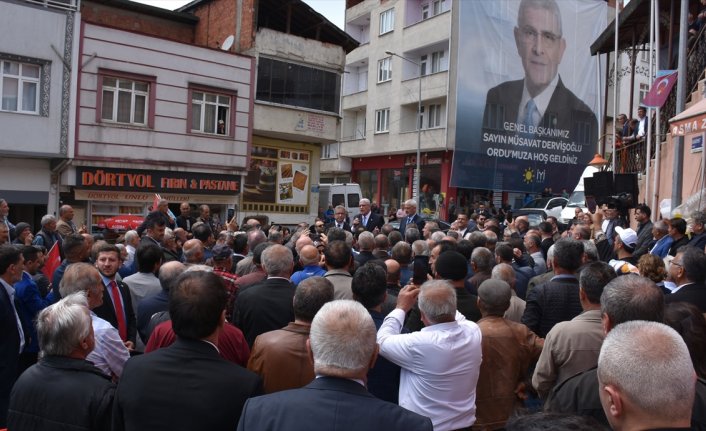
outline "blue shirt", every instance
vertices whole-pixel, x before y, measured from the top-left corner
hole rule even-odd
[[[291,277],[290,280],[293,284],[298,285],[302,281],[310,277],[315,276],[323,276],[326,272],[324,269],[317,265],[307,265],[300,271],[295,272]]]

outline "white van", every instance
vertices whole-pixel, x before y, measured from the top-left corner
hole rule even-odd
[[[353,183],[345,183],[341,184],[319,184],[319,206],[326,210],[330,205],[334,208],[339,205],[343,205],[347,209],[350,220],[354,217],[359,214],[359,202],[361,198],[361,190],[359,184]]]
[[[559,219],[560,223],[567,224],[575,217],[575,208],[580,207],[584,213],[588,211],[585,201],[584,186],[584,178],[588,177],[592,177],[594,173],[599,171],[598,169],[592,166],[587,166],[574,190],[570,196],[567,204],[562,211]]]

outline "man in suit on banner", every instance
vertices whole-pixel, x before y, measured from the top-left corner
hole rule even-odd
[[[526,77],[521,80],[505,82],[489,90],[487,94],[483,123],[484,127],[499,127],[494,123],[495,113],[504,112],[504,122],[515,123],[510,131],[503,125],[507,132],[513,131],[524,137],[548,137],[559,138],[564,141],[586,144],[594,143],[597,138],[597,119],[592,110],[566,87],[557,72],[566,48],[566,42],[562,34],[561,14],[556,0],[522,0],[519,7],[517,25],[514,29],[514,38]],[[560,129],[556,135],[546,129]]]
[[[316,379],[303,388],[286,391],[251,399],[246,402],[238,427],[239,431],[258,429],[262,431],[287,429],[291,431],[319,429],[346,431],[371,429],[388,430],[432,430],[432,423],[429,419],[389,402],[378,399],[368,392],[365,386],[368,371],[375,363],[377,357],[376,332],[374,323],[368,311],[359,303],[349,300],[338,300],[325,304],[315,316],[311,325],[307,349],[313,360]]]

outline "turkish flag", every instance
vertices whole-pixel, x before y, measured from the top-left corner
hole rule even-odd
[[[57,240],[50,250],[45,260],[44,266],[41,271],[44,273],[48,280],[52,280],[55,271],[61,264],[61,260],[59,247],[59,243]]]
[[[661,108],[667,100],[672,88],[677,81],[678,75],[678,70],[664,70],[662,71],[658,71],[657,76],[650,90],[641,103],[643,106],[655,108]]]

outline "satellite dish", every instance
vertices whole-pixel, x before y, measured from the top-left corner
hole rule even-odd
[[[229,35],[224,41],[220,48],[221,50],[225,51],[229,51],[231,47],[232,47],[235,40],[235,39],[234,35]]]

